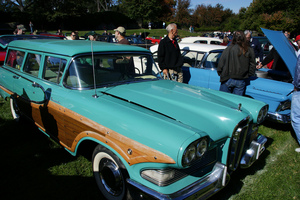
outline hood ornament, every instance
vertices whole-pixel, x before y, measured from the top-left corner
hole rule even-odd
[[[241,111],[242,105],[240,102],[238,105],[238,111]]]

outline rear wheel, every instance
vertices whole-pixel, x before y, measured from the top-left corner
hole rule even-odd
[[[112,200],[116,200],[131,199],[126,183],[126,179],[129,178],[128,173],[120,159],[112,152],[106,148],[100,145],[98,145],[95,149],[93,153],[93,161],[92,159],[94,177],[99,188],[101,192],[105,197],[107,199]]]

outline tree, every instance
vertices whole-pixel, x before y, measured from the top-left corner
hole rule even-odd
[[[159,20],[160,17],[164,16],[164,13],[162,13],[163,10],[168,11],[172,5],[174,1],[172,0],[150,0],[146,1],[140,0],[121,0],[123,1],[119,1],[119,5],[122,12],[132,19],[134,19],[143,22],[144,20],[151,21],[155,21]]]
[[[300,5],[291,0],[254,0],[250,5],[247,10],[243,15],[244,19],[241,27],[245,29],[250,29],[260,31],[260,27],[262,27],[274,30],[287,30],[291,32],[300,32],[300,17],[298,13],[299,9],[300,9]]]
[[[180,24],[181,24],[181,26],[189,27],[189,26],[191,23],[191,14],[190,16],[191,9],[189,9],[190,5],[190,0],[178,0],[177,4],[177,8],[176,8],[174,20]]]
[[[194,24],[199,27],[212,27],[212,29],[219,29],[224,22],[230,17],[234,15],[233,14],[231,10],[229,9],[224,10],[224,7],[220,4],[216,4],[215,8],[211,5],[210,4],[206,6],[203,4],[196,6],[196,8],[192,16]]]

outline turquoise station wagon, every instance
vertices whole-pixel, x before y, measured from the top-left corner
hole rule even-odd
[[[14,41],[9,44],[4,64],[0,69],[0,95],[10,101],[12,114],[15,119],[27,118],[34,122],[43,133],[57,141],[71,154],[75,156],[80,149],[87,147],[94,149],[91,153],[93,173],[99,190],[108,199],[141,199],[145,198],[166,199],[206,199],[227,185],[230,176],[238,167],[245,168],[250,167],[259,157],[265,149],[266,137],[258,133],[259,124],[264,120],[268,111],[268,105],[260,101],[208,89],[161,79],[160,73],[149,51],[143,48],[126,45],[85,41],[51,40],[28,40],[24,41]]]

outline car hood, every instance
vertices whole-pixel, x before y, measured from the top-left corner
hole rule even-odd
[[[295,50],[290,43],[290,42],[281,31],[275,31],[262,28],[261,29],[263,32],[267,37],[279,54],[287,66],[292,77],[294,77],[295,72],[295,68],[297,60],[296,54]]]
[[[163,80],[159,81],[154,81],[138,83],[109,88],[105,92],[106,94],[125,101],[130,102],[133,104],[160,114],[190,127],[194,129],[204,131],[210,135],[214,141],[218,139],[231,136],[233,130],[238,122],[242,120],[249,115],[249,111],[245,107],[242,111],[238,111],[238,104],[221,97],[210,90],[205,88],[195,87],[188,85],[182,84],[172,81]],[[246,102],[248,99],[244,98]]]

